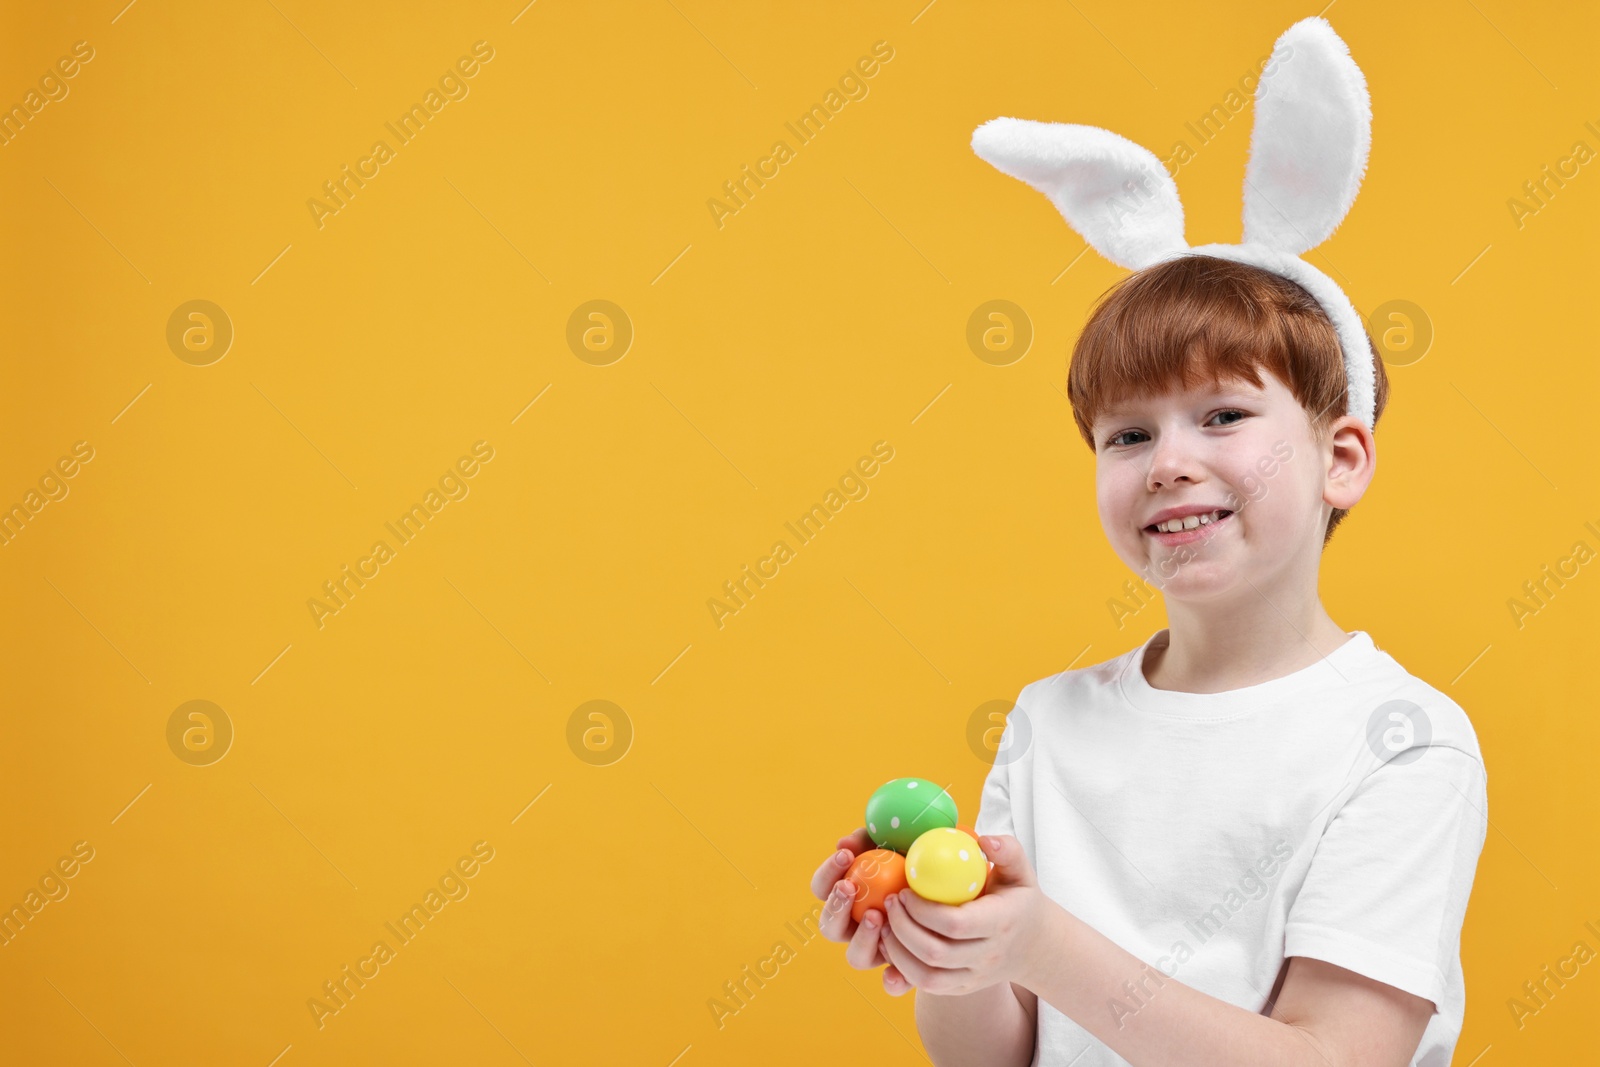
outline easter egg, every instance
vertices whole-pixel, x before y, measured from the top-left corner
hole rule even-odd
[[[887,897],[907,887],[905,872],[905,857],[889,849],[874,849],[859,854],[844,877],[856,886],[856,893],[851,908],[852,919],[858,923],[863,919],[868,909],[874,908],[882,912]]]
[[[947,792],[928,780],[912,777],[893,780],[876,789],[866,806],[865,823],[873,843],[880,848],[887,848],[904,854],[919,836],[930,829],[954,827],[958,820],[955,802]]]
[[[988,878],[992,873],[994,865],[992,861],[986,861],[986,879],[983,885],[981,885],[979,895],[981,896],[988,889]],[[966,833],[976,841],[980,838],[975,829],[968,825],[958,823],[956,829]]]
[[[987,862],[974,836],[952,827],[929,830],[914,841],[906,856],[906,876],[909,887],[925,899],[947,904],[958,905],[976,898],[984,886],[987,875]]]

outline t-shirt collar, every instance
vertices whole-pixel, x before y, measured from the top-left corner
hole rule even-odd
[[[1170,629],[1164,628],[1150,635],[1139,647],[1129,652],[1119,676],[1119,685],[1124,697],[1136,710],[1163,715],[1200,719],[1230,717],[1248,712],[1298,693],[1325,691],[1354,681],[1364,660],[1379,653],[1370,635],[1364,630],[1354,630],[1344,644],[1312,664],[1290,674],[1251,686],[1217,693],[1193,693],[1159,689],[1150,685],[1143,672],[1144,655],[1153,645],[1170,641]]]

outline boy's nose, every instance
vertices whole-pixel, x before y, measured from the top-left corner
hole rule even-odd
[[[1186,482],[1192,483],[1202,475],[1192,449],[1185,446],[1183,442],[1170,437],[1163,437],[1150,454],[1151,465],[1146,478],[1148,488],[1154,490]]]

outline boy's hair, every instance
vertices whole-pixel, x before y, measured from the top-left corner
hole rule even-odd
[[[1260,367],[1275,373],[1304,408],[1316,440],[1324,441],[1331,423],[1348,412],[1346,373],[1337,333],[1324,310],[1304,288],[1284,277],[1250,265],[1210,256],[1186,254],[1130,274],[1102,294],[1075,343],[1068,375],[1068,395],[1079,432],[1092,451],[1097,451],[1091,426],[1101,410],[1120,401],[1225,383],[1239,377],[1263,388]],[[1363,330],[1375,368],[1374,430],[1386,404],[1389,380],[1369,334]],[[1324,533],[1325,546],[1348,509],[1334,509]]]

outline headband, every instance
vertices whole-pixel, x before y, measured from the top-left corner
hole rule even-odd
[[[1044,193],[1079,234],[1107,260],[1134,271],[1183,255],[1207,255],[1252,265],[1296,282],[1323,308],[1337,332],[1346,372],[1349,413],[1374,426],[1375,368],[1361,316],[1336,282],[1299,256],[1325,241],[1348,213],[1364,175],[1371,142],[1371,108],[1364,76],[1326,20],[1309,16],[1283,32],[1274,49],[1275,69],[1262,73],[1255,91],[1255,117],[1243,191],[1243,243],[1189,246],[1184,236],[1183,211],[1176,185],[1160,159],[1144,147],[1104,128],[996,117],[975,129],[971,148],[994,167]]]

